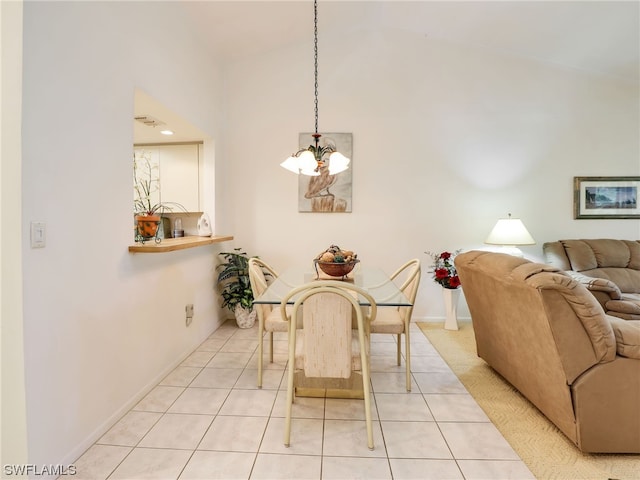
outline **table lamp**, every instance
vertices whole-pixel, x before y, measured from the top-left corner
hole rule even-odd
[[[511,214],[508,214],[508,218],[499,219],[495,226],[489,234],[485,241],[486,244],[502,246],[501,252],[516,256],[523,256],[522,251],[516,246],[523,245],[534,245],[535,241],[530,234],[520,219],[516,218],[511,218]]]

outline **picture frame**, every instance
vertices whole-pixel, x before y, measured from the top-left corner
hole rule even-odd
[[[640,191],[640,176],[624,176],[622,177],[574,177],[574,219],[640,219],[640,208],[638,208],[638,195]]]
[[[302,174],[298,176],[298,212],[303,213],[352,213],[353,157],[353,133],[346,133],[329,132],[320,134],[320,146],[331,144],[339,152],[350,159],[349,169],[334,175],[324,174],[318,177],[310,177]],[[299,148],[303,149],[314,143],[313,132],[301,132],[299,136]]]

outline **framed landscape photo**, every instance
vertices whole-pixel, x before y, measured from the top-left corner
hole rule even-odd
[[[640,210],[638,206],[638,194],[640,190],[640,177],[574,177],[574,219],[640,219]]]

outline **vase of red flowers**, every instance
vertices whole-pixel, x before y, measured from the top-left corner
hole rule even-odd
[[[446,313],[444,328],[450,330],[458,330],[457,317],[457,307],[460,293],[459,289],[461,285],[454,263],[454,258],[461,251],[458,250],[452,253],[447,251],[439,253],[425,252],[432,257],[433,263],[431,267],[434,281],[442,286],[442,291]]]

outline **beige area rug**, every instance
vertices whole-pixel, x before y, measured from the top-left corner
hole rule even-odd
[[[569,480],[640,480],[640,455],[583,454],[536,408],[499,375],[492,370],[477,354],[471,322],[460,322],[460,331],[443,330],[443,323],[418,322],[419,327],[488,416],[538,480],[556,479]]]

